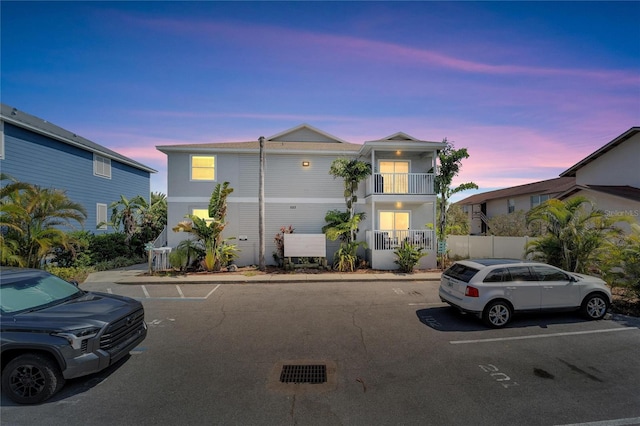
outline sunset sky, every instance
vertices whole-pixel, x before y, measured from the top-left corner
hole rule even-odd
[[[553,178],[640,121],[640,2],[86,2],[3,2],[1,6],[1,101],[60,126],[160,171],[152,177],[151,190],[166,193],[166,156],[155,149],[155,145],[250,141],[306,123],[354,144],[377,139],[402,131],[422,140],[440,141],[445,138],[471,153],[455,183],[474,181],[484,191]],[[476,193],[468,190],[457,199]]]

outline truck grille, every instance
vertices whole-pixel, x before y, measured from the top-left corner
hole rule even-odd
[[[100,339],[100,348],[106,351],[110,351],[129,339],[133,335],[137,333],[139,329],[143,327],[144,319],[144,311],[142,307],[140,309],[110,324]]]

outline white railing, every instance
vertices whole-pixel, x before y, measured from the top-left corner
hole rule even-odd
[[[435,232],[432,230],[387,230],[383,231],[377,230],[367,232],[367,242],[370,249],[375,250],[394,250],[400,246],[405,241],[426,251],[431,251],[435,250]]]
[[[434,174],[430,173],[375,173],[367,179],[367,195],[374,194],[398,194],[419,195],[434,194]]]

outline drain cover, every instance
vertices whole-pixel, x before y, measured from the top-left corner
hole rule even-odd
[[[272,391],[281,392],[289,394],[320,393],[336,390],[337,386],[337,367],[335,362],[331,360],[321,358],[319,359],[299,358],[297,359],[289,359],[276,362],[270,371],[267,381],[267,388]]]
[[[327,374],[326,365],[322,364],[318,364],[314,365],[283,365],[280,377],[280,383],[295,383],[299,384],[303,383],[308,384],[321,384],[327,382]]]

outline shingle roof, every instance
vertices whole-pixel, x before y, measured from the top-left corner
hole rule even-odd
[[[0,115],[5,122],[42,134],[70,145],[75,146],[90,152],[97,153],[108,158],[110,158],[133,167],[151,173],[156,173],[157,171],[136,161],[89,140],[40,118],[19,110],[6,104],[1,103]]]
[[[462,205],[480,204],[493,199],[498,199],[530,194],[561,194],[575,185],[575,177],[561,177],[512,187],[473,195],[462,200],[456,203]]]

